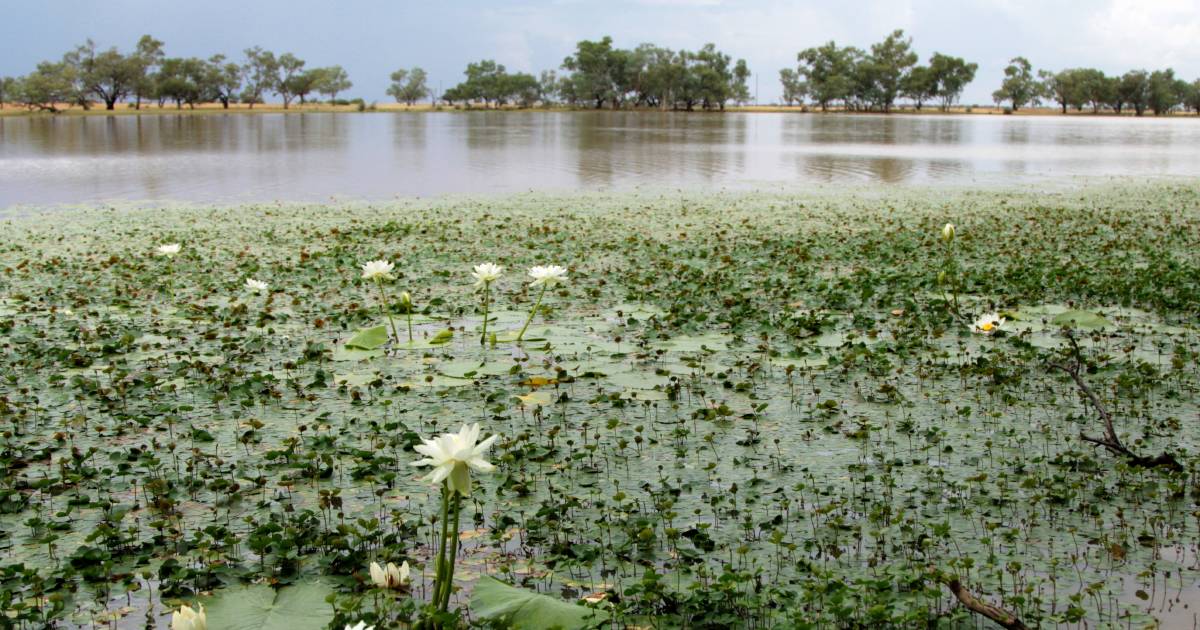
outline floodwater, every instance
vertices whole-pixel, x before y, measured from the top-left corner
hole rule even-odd
[[[462,193],[687,188],[768,189],[848,184],[915,184],[935,186],[1018,185],[1026,182],[1101,176],[1200,177],[1200,119],[971,115],[830,115],[787,113],[526,112],[239,114],[0,118],[0,206],[91,203],[121,200],[239,201],[369,199]]]

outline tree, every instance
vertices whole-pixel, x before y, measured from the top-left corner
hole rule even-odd
[[[1200,114],[1200,79],[1198,79],[1189,85],[1185,101],[1185,106]]]
[[[900,93],[903,79],[911,67],[916,64],[918,57],[911,49],[911,38],[904,38],[904,30],[898,29],[889,34],[882,42],[871,45],[871,52],[866,62],[872,65],[870,99],[887,114]]]
[[[1124,73],[1117,87],[1118,98],[1125,103],[1133,107],[1137,116],[1142,116],[1149,104],[1149,74],[1144,70],[1135,70]],[[1118,106],[1117,111],[1121,111]]]
[[[846,101],[853,94],[855,67],[856,63],[862,52],[852,47],[839,48],[835,42],[831,41],[820,47],[806,49],[798,53],[798,74],[805,79],[809,95],[823,111],[827,111],[829,105],[839,100]]]
[[[163,42],[155,39],[149,35],[143,35],[139,40],[131,60],[135,70],[134,84],[132,90],[135,100],[135,109],[140,109],[142,99],[154,95],[156,78],[154,74],[165,55],[163,51]]]
[[[162,61],[159,73],[156,96],[161,99],[172,100],[179,110],[185,102],[191,108],[205,96],[204,91],[207,66],[206,61],[196,58],[167,58]]]
[[[1039,71],[1044,93],[1059,103],[1062,113],[1067,114],[1068,106],[1082,103],[1085,99],[1083,88],[1080,79],[1079,71],[1075,69],[1066,69],[1056,73],[1045,70]]]
[[[235,98],[242,85],[242,67],[235,63],[227,62],[224,55],[218,54],[209,58],[204,64],[201,78],[200,89],[203,100],[214,100],[220,102],[224,109],[228,109],[230,101]]]
[[[243,75],[245,79],[245,87],[241,95],[241,100],[249,104],[252,110],[254,104],[263,102],[263,95],[268,91],[272,90],[277,79],[278,61],[273,53],[269,51],[265,51],[259,47],[244,50],[247,60],[243,67]]]
[[[34,71],[17,81],[14,98],[30,109],[38,109],[57,114],[60,110],[57,105],[70,101],[75,92],[74,69],[66,62],[47,62],[40,62]]]
[[[2,108],[6,102],[14,100],[16,95],[17,81],[12,77],[0,77],[0,108]]]
[[[540,74],[538,80],[538,100],[545,105],[550,105],[556,102],[558,97],[560,81],[555,70],[543,70]]]
[[[929,66],[935,88],[934,95],[940,99],[940,108],[945,112],[957,102],[965,86],[974,80],[978,67],[977,63],[967,63],[963,58],[946,55],[935,52],[930,59]]]
[[[927,66],[914,66],[901,82],[901,95],[913,101],[917,110],[921,110],[923,103],[935,97],[938,91],[937,80],[932,69]]]
[[[75,67],[84,98],[93,94],[103,101],[107,110],[114,110],[116,102],[131,92],[136,82],[138,67],[135,58],[122,55],[115,47],[97,53],[95,43],[90,39],[67,54],[64,60]]]
[[[993,93],[993,98],[999,102],[1007,100],[1011,102],[1012,110],[1016,111],[1028,104],[1035,104],[1039,101],[1041,94],[1041,87],[1034,75],[1029,61],[1023,57],[1014,57],[1004,71],[1005,76],[1000,89]]]
[[[620,106],[621,96],[616,80],[618,77],[623,60],[618,52],[613,49],[611,37],[606,36],[598,41],[583,40],[577,43],[575,53],[565,58],[562,64],[562,68],[571,72],[571,81],[575,84],[573,90],[576,94],[593,102],[596,109],[601,109],[606,102],[611,102],[614,109]]]
[[[1149,106],[1156,116],[1163,115],[1169,113],[1182,102],[1183,98],[1181,87],[1175,77],[1173,69],[1155,71],[1150,75],[1148,83],[1148,100]]]
[[[326,96],[332,101],[336,101],[337,94],[350,89],[353,85],[349,78],[348,73],[340,65],[336,65],[322,69],[321,75],[316,87],[316,91]]]
[[[1105,106],[1113,100],[1115,85],[1111,78],[1107,77],[1101,70],[1091,68],[1079,69],[1077,77],[1080,91],[1079,97],[1083,103],[1092,105],[1093,113],[1099,113],[1101,107]]]
[[[411,106],[429,94],[429,89],[426,84],[427,80],[427,75],[425,71],[417,66],[409,70],[401,68],[390,75],[391,83],[386,93],[394,98],[399,103],[403,102]],[[455,100],[467,100],[466,95],[460,96],[456,88],[452,88],[447,92],[450,96],[443,95],[444,98],[451,102]]]
[[[283,109],[288,109],[290,102],[300,95],[297,90],[311,89],[311,77],[296,77],[302,73],[305,62],[291,53],[283,53],[278,59],[275,67],[276,73],[272,80],[272,88],[283,100]]]
[[[807,84],[800,78],[799,74],[796,70],[788,68],[780,69],[780,80],[783,88],[782,99],[786,105],[791,106],[793,103],[802,104],[807,93]]]

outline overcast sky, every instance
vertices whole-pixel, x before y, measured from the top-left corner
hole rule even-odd
[[[1200,0],[841,0],[820,2],[775,0],[451,0],[429,1],[381,0],[90,0],[0,0],[0,76],[26,74],[39,60],[56,59],[68,48],[90,37],[100,45],[129,49],[144,32],[165,41],[168,56],[207,56],[219,52],[240,59],[244,49],[255,44],[276,52],[292,51],[312,65],[343,65],[355,84],[349,95],[383,101],[389,73],[397,67],[421,66],[429,72],[431,88],[448,87],[460,81],[465,63],[491,57],[511,70],[533,72],[558,67],[579,40],[611,35],[621,48],[649,42],[669,47],[695,49],[710,41],[735,58],[745,58],[756,75],[760,102],[779,99],[778,69],[794,66],[797,51],[830,40],[865,48],[898,27],[910,34],[923,62],[934,50],[979,63],[980,71],[962,101],[988,103],[1009,58],[1023,54],[1038,68],[1097,67],[1112,75],[1133,68],[1175,67],[1177,74],[1190,81],[1200,77]]]

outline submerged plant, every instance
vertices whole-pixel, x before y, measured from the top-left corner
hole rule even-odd
[[[382,286],[383,281],[393,279],[392,273],[394,269],[393,263],[383,260],[374,260],[362,265],[362,278],[366,280],[374,280],[380,295],[380,310],[388,319],[392,332],[393,337],[399,342],[399,336],[394,321],[390,312],[387,308],[387,299]]]
[[[504,268],[493,263],[484,263],[475,266],[472,272],[472,276],[475,280],[475,287],[483,289],[483,321],[481,337],[480,341],[481,345],[486,344],[490,301],[490,285],[502,275]]]
[[[478,443],[480,424],[471,425],[463,424],[457,433],[446,433],[415,446],[414,450],[427,457],[410,465],[419,467],[430,466],[434,468],[421,480],[441,486],[441,530],[435,562],[435,580],[431,604],[437,612],[446,612],[453,587],[453,574],[459,542],[458,528],[462,496],[470,496],[471,488],[470,471],[486,473],[494,471],[494,466],[482,457],[498,438],[495,434]]]
[[[530,283],[530,288],[540,287],[541,289],[528,317],[515,340],[521,341],[526,331],[538,309],[546,292],[550,288],[566,281],[567,269],[556,265],[548,266],[535,266],[530,269],[529,276],[533,279]]]

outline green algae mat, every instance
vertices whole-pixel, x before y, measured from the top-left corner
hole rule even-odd
[[[462,508],[453,624],[520,627],[955,627],[982,624],[947,585],[1012,614],[1031,627],[1190,627],[1200,592],[1200,425],[1197,315],[1200,311],[1200,193],[1195,186],[1161,182],[1041,193],[895,190],[809,193],[527,195],[371,204],[68,209],[0,218],[0,625],[20,627],[166,627],[179,605],[205,605],[211,627],[397,627],[410,623],[429,600],[439,511],[438,491],[422,481],[415,444],[469,422],[498,437]],[[370,563],[409,562],[413,576],[404,589],[382,590],[371,582]],[[484,261],[505,267],[489,288],[488,335],[471,269]],[[540,295],[525,271],[550,264],[567,268],[566,281]],[[363,280],[362,265],[376,259],[395,264],[386,282]],[[984,334],[974,324],[985,314],[1002,322]],[[941,236],[947,221],[956,225],[952,247]]]

